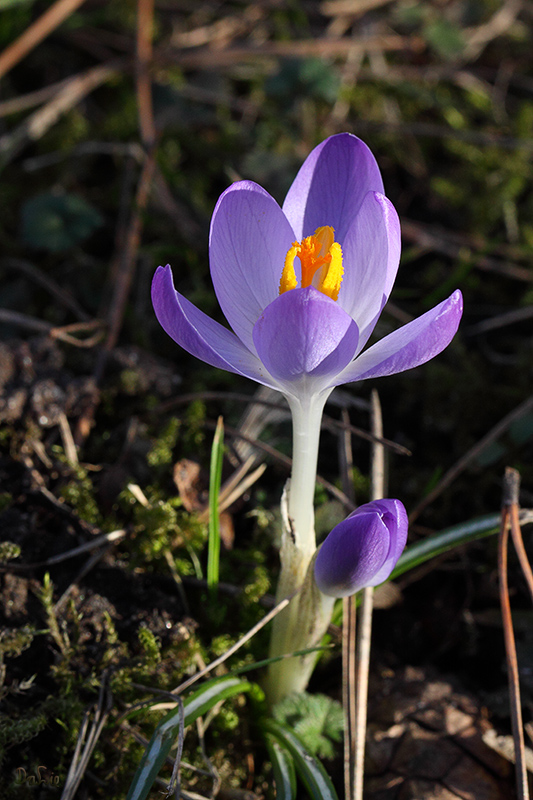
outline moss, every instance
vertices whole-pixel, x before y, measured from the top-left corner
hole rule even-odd
[[[172,463],[173,455],[173,450],[176,445],[181,422],[178,418],[174,417],[170,419],[157,439],[153,444],[147,456],[148,465],[153,468],[158,467],[165,466]]]
[[[139,642],[142,648],[144,658],[146,662],[146,666],[154,666],[161,662],[161,645],[158,639],[149,628],[145,626],[140,626],[138,633]]]
[[[65,463],[68,466],[72,476],[60,490],[60,495],[64,501],[74,509],[81,519],[91,524],[101,526],[103,521],[95,495],[95,487],[87,469],[81,465],[73,465],[68,462],[62,448],[54,446],[53,450],[55,455],[61,463]]]
[[[35,634],[35,630],[33,626],[29,625],[25,625],[19,628],[5,628],[0,631],[0,662],[5,657],[17,657],[30,646],[33,641]]]
[[[6,562],[18,558],[21,554],[21,548],[18,544],[8,541],[2,541],[0,544],[0,562]]]

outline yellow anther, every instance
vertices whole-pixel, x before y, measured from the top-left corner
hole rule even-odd
[[[333,242],[330,249],[331,260],[325,275],[317,288],[324,293],[336,301],[338,298],[344,270],[342,262],[342,251],[340,246],[337,242]]]
[[[294,260],[300,251],[300,245],[296,242],[289,250],[285,259],[285,263],[280,282],[279,294],[281,294],[297,287],[297,280],[294,268]]]
[[[334,229],[329,226],[324,226],[317,229],[314,234],[303,239],[301,243],[295,242],[288,250],[280,282],[280,294],[298,287],[298,283],[294,267],[294,261],[297,256],[301,260],[301,288],[313,286],[334,300],[337,300],[343,275],[342,252],[340,245],[334,241]]]

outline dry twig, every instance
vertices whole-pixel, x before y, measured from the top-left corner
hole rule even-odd
[[[504,480],[501,521],[498,552],[498,567],[500,586],[500,599],[505,643],[509,688],[513,735],[515,746],[515,760],[517,792],[518,800],[529,800],[529,795],[521,705],[519,675],[515,641],[508,587],[507,566],[507,557],[509,520],[518,513],[519,474],[515,469],[506,468]]]
[[[107,674],[103,673],[101,682],[98,702],[94,711],[94,718],[86,740],[86,736],[92,709],[88,709],[85,713],[79,733],[73,757],[65,782],[61,796],[61,800],[72,800],[75,796],[81,782],[86,771],[89,760],[100,736],[110,712],[112,704],[112,697],[107,680]]]
[[[181,694],[192,685],[225,661],[239,649],[286,607],[299,591],[299,590],[282,600],[242,637],[236,642],[223,654],[194,675],[175,688],[172,692],[173,696]],[[289,655],[291,658],[294,654]]]
[[[353,781],[355,758],[355,719],[356,715],[355,702],[356,695],[355,686],[356,664],[355,658],[356,626],[356,605],[354,596],[343,597],[342,646],[342,695],[345,725],[344,734],[344,774],[345,796],[346,800],[352,800],[353,794]],[[352,477],[353,457],[349,417],[347,409],[342,409],[342,417],[343,427],[341,431],[339,452],[341,467],[340,472],[343,489],[347,497],[355,504],[356,499]]]
[[[150,73],[150,68],[152,57],[153,18],[154,10],[154,0],[138,0],[137,23],[137,52],[136,65],[137,103],[141,141],[148,152],[155,146],[156,134],[152,101],[152,91]]]
[[[0,78],[2,77],[54,30],[84,2],[84,0],[57,0],[54,4],[45,12],[14,42],[0,54]]]
[[[38,140],[54,125],[61,115],[65,113],[75,106],[90,92],[116,75],[122,62],[118,60],[112,64],[96,66],[79,75],[73,76],[54,96],[47,104],[33,113],[13,131],[5,134],[0,140],[0,161],[4,164],[10,161],[24,149],[30,143]]]
[[[286,41],[267,41],[260,45],[236,46],[226,49],[214,50],[207,48],[186,51],[170,50],[160,54],[157,60],[161,63],[177,63],[187,68],[211,69],[228,67],[238,63],[250,61],[256,62],[261,59],[284,58],[333,57],[345,56],[358,51],[364,53],[375,52],[412,51],[417,52],[424,48],[424,42],[419,36],[405,37],[396,35],[361,38],[344,37],[336,39],[330,38],[322,38]]]

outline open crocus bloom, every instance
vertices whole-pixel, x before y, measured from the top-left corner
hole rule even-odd
[[[278,390],[298,403],[312,395],[325,398],[336,385],[392,374],[418,366],[444,350],[456,332],[462,312],[462,299],[459,290],[434,308],[363,351],[394,284],[400,253],[400,229],[396,211],[385,195],[378,166],[368,147],[354,135],[343,133],[328,138],[311,152],[293,182],[282,208],[261,186],[247,180],[234,183],[221,195],[213,214],[210,236],[210,270],[216,294],[232,332],[207,316],[174,289],[170,266],[157,268],[151,293],[156,314],[164,330],[187,351],[211,365],[236,373]]]
[[[342,597],[352,595],[364,587],[377,586],[389,577],[399,558],[406,544],[408,525],[406,510],[401,502],[395,499],[384,499],[371,502],[361,506],[353,512],[330,532],[318,552],[315,563],[314,572],[316,584],[322,593],[334,597]]]

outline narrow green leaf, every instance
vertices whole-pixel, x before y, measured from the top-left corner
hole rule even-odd
[[[390,577],[393,579],[409,570],[414,568],[428,560],[455,548],[481,538],[497,533],[500,525],[500,514],[490,514],[452,527],[407,547],[398,562]]]
[[[335,789],[326,771],[320,762],[312,757],[305,749],[298,737],[289,729],[270,719],[266,719],[262,724],[264,732],[272,734],[283,749],[287,750],[294,761],[294,765],[299,776],[306,788],[312,800],[339,800]]]
[[[498,533],[501,517],[497,514],[490,514],[459,524],[411,545],[406,547],[389,579],[393,580],[408,571],[443,553],[468,543]],[[333,624],[340,625],[342,621],[342,603],[338,602],[335,607],[331,620]]]
[[[126,800],[145,800],[155,780],[171,749],[179,730],[181,710],[177,708],[169,713],[158,725],[150,741],[142,758],[129,790]],[[250,682],[231,676],[225,676],[206,683],[188,697],[183,703],[184,725],[189,725],[197,718],[208,711],[218,702],[240,693],[249,691],[254,687]]]
[[[294,800],[296,797],[296,776],[293,758],[289,752],[270,734],[266,733],[265,740],[269,754],[272,766],[276,790],[276,800]]]
[[[249,692],[254,688],[252,683],[246,680],[233,676],[224,676],[224,677],[211,680],[207,682],[189,696],[184,704],[185,718],[185,725],[189,725],[199,717],[204,714],[209,710],[218,702],[240,693]]]
[[[220,491],[223,459],[223,441],[224,435],[223,418],[219,417],[217,423],[211,451],[209,492],[209,512],[207,581],[210,593],[214,594],[218,586],[219,578],[220,537],[218,500]]]

